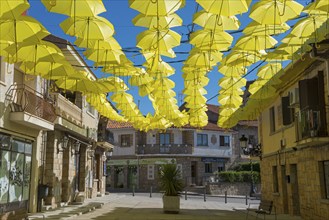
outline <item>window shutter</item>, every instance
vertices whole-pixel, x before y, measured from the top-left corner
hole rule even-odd
[[[300,105],[300,109],[302,110],[309,109],[316,110],[318,109],[319,99],[318,83],[318,79],[319,78],[315,77],[311,79],[307,79],[299,81],[299,87]]]
[[[281,98],[282,103],[281,107],[282,105],[282,113],[283,125],[288,125],[292,123],[292,119],[291,110],[289,107],[289,96],[286,96]]]
[[[325,100],[324,81],[324,76],[323,71],[319,71],[318,74],[318,97],[319,105],[320,115],[321,125],[320,123],[319,135],[321,136],[325,136],[327,135],[326,124],[326,117]]]
[[[220,146],[224,146],[224,136],[220,135]]]

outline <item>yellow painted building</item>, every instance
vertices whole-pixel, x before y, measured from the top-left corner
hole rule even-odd
[[[329,52],[327,48],[328,41],[323,41],[319,48],[313,47],[312,52],[304,55],[301,59],[286,67],[284,71],[278,78],[281,82],[276,85],[277,92],[275,96],[261,113],[259,119],[259,140],[262,146],[261,170],[262,186],[262,199],[274,201],[277,212],[295,215],[300,215],[305,219],[329,219],[329,138],[328,134],[329,104],[328,62]]]

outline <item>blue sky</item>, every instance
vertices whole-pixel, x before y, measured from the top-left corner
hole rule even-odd
[[[103,0],[104,4],[107,10],[108,11],[99,15],[106,18],[114,25],[116,34],[114,36],[123,49],[136,47],[136,36],[144,30],[147,30],[144,28],[134,26],[131,20],[139,13],[129,7],[128,0]],[[55,35],[71,41],[73,43],[76,38],[70,37],[63,32],[59,26],[59,25],[66,17],[66,16],[48,12],[39,0],[30,0],[31,7],[28,13],[28,15],[32,16],[41,22],[46,27],[48,31]],[[193,16],[196,10],[197,4],[194,0],[186,0],[186,4],[184,8],[180,9],[177,13],[183,20],[183,26],[175,28],[172,29],[182,35],[182,41],[187,39],[188,28],[191,28]],[[181,104],[183,97],[179,95],[184,88],[184,86],[181,69],[183,63],[170,64],[176,69],[176,74],[170,77],[176,84],[175,90],[178,103]],[[133,94],[136,105],[140,99],[140,109],[143,114],[147,114],[149,112],[154,112],[153,107],[147,97],[142,97],[138,96],[138,87],[130,87],[128,93]],[[210,79],[208,86],[206,88],[208,92],[207,97],[208,99],[218,94],[219,88],[217,84],[222,75],[215,69],[207,75]],[[126,53],[127,58],[131,60],[136,65],[140,65],[144,63],[143,56],[137,53]],[[242,29],[252,20],[248,17],[248,13],[237,16],[241,23],[240,29]],[[186,43],[173,49],[177,52],[188,52],[192,47],[190,44]],[[185,60],[189,54],[177,54],[177,58],[164,58],[165,61]],[[110,75],[97,70],[94,71],[98,77],[105,77]],[[256,75],[256,71],[247,77],[248,80],[255,79]],[[209,101],[208,103],[218,105],[216,97]],[[240,34],[235,34],[232,36],[236,39],[242,35]],[[304,5],[308,3],[307,1],[296,1]],[[295,22],[288,22],[291,25]],[[92,61],[87,63],[92,65]]]

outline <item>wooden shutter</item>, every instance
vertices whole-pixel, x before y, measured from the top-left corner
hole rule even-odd
[[[326,122],[326,117],[325,100],[324,81],[324,75],[323,71],[319,71],[318,74],[318,101],[319,101],[318,105],[320,112],[320,120],[321,122],[319,131],[319,135],[321,136],[325,136],[327,135]]]
[[[290,103],[289,102],[289,96],[285,96],[287,97],[283,97],[281,98],[282,104],[281,103],[282,111],[282,115],[283,125],[287,125],[291,124],[293,120],[292,119],[291,108],[289,108]]]
[[[315,77],[311,79],[300,80],[299,83],[299,89],[300,105],[300,109],[303,110],[308,109],[317,110],[318,108],[319,101],[318,92],[318,79],[319,78]]]
[[[220,136],[220,146],[224,146],[224,136],[220,135],[219,138]]]

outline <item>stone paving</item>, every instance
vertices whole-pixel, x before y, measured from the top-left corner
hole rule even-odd
[[[91,219],[100,220],[186,220],[190,219],[207,220],[237,220],[246,219],[246,214],[245,209],[248,207],[245,203],[244,197],[228,198],[226,205],[223,197],[207,197],[206,202],[204,200],[203,196],[189,196],[186,201],[182,195],[181,199],[181,210],[179,214],[163,214],[161,194],[153,194],[151,199],[149,194],[137,193],[133,198],[132,194],[124,193],[110,193],[112,194],[86,201],[84,205],[67,207],[57,210],[47,211],[41,214],[45,215],[45,219],[72,219],[87,220]],[[277,220],[299,220],[302,218],[283,215],[278,215]],[[42,217],[38,214],[29,219],[42,219]],[[247,218],[251,220],[256,219],[256,215],[252,214]],[[274,215],[266,216],[267,220],[275,219]],[[258,199],[251,202],[259,203]],[[93,209],[93,205],[99,205]]]

